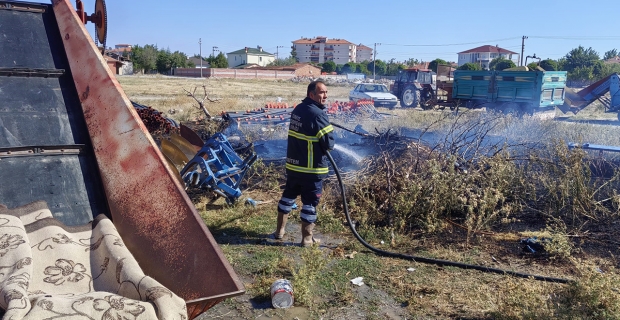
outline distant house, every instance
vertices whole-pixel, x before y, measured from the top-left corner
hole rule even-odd
[[[250,64],[255,64],[259,66],[265,66],[269,64],[275,60],[275,55],[264,51],[261,46],[257,46],[257,48],[252,48],[246,47],[243,49],[227,53],[227,57],[228,63],[229,68],[234,68],[241,65]]]
[[[127,64],[125,63],[107,55],[104,55],[104,59],[105,59],[108,66],[114,75],[115,74],[120,75],[129,74],[127,73],[132,74],[133,70],[132,69],[130,73],[123,67]]]
[[[485,45],[479,47],[464,51],[458,53],[458,65],[459,67],[467,63],[471,63],[478,64],[483,69],[489,69],[489,63],[494,59],[499,57],[510,60],[518,64],[519,60],[519,54],[515,52],[495,46],[489,45]]]
[[[197,57],[190,57],[189,59],[188,57],[188,62],[190,62],[194,64],[195,66],[195,68],[201,68],[201,58]],[[209,68],[210,66],[208,62],[203,59],[202,60],[202,68]]]
[[[356,46],[356,52],[357,50],[356,57],[356,61],[359,62],[368,61],[372,61],[373,57],[373,49],[369,47],[362,44],[360,44]]]
[[[128,44],[117,44],[113,50],[125,52],[125,51],[130,52],[132,48],[132,45]]]
[[[611,58],[604,61],[604,63],[609,64],[615,64],[620,63],[620,57],[618,56]]]

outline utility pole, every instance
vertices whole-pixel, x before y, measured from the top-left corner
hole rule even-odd
[[[280,59],[279,58],[279,53],[278,49],[280,48],[284,48],[284,46],[277,46],[276,49],[276,60]]]
[[[376,76],[376,54],[377,56],[376,47],[377,45],[381,45],[381,43],[374,43],[373,58],[373,81],[375,80]]]
[[[200,52],[199,51],[200,59],[200,78],[204,77],[203,76],[202,71],[203,66],[202,68],[202,62],[203,58],[202,60],[201,47],[201,38],[199,38]]]
[[[520,66],[523,66],[523,62],[524,48],[524,43],[525,39],[529,39],[528,38],[527,36],[523,36],[522,39],[522,47],[520,61]]]

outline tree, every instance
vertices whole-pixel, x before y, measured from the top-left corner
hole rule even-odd
[[[357,73],[361,73],[366,75],[370,74],[367,68],[367,65],[369,64],[361,62],[363,63],[361,63],[357,64],[355,72]]]
[[[613,49],[606,52],[605,51],[604,58],[602,59],[606,60],[614,58],[618,56],[618,51],[615,49]]]
[[[291,50],[290,56],[297,62],[299,62],[298,58],[297,57],[296,50],[294,46],[293,47],[292,45]]]
[[[380,60],[377,60],[370,63],[369,63],[367,67],[370,73],[373,74],[373,70],[376,75],[386,75],[387,65],[384,61]]]
[[[157,54],[156,65],[156,66],[158,73],[166,73],[170,70],[171,66],[171,54],[169,50],[159,50]]]
[[[573,71],[568,72],[568,79],[572,81],[585,82],[590,82],[592,81],[594,77],[592,67],[578,67],[571,70]]]
[[[331,73],[336,71],[336,66],[335,62],[331,61],[327,61],[322,64],[322,71],[327,73]]]
[[[298,62],[292,57],[287,57],[289,58],[280,58],[276,59],[267,65],[268,66],[289,66],[293,65]]]
[[[591,47],[587,49],[581,46],[577,48],[573,49],[565,56],[563,66],[563,70],[571,72],[577,68],[592,67],[595,61],[600,60],[598,53],[593,49]]]
[[[437,71],[437,66],[441,64],[441,65],[445,65],[449,64],[445,60],[437,58],[429,63],[429,69],[430,69],[436,73]]]
[[[158,52],[157,47],[153,45],[146,45],[143,47],[136,45],[132,47],[131,58],[134,64],[134,69],[142,70],[145,74],[152,70],[156,69],[157,65],[156,64]]]
[[[337,65],[336,66],[336,73],[338,74],[342,74],[343,65],[339,64]]]
[[[342,73],[346,74],[351,73],[355,73],[355,72],[357,68],[357,64],[354,62],[349,62],[345,64],[342,69]]]
[[[611,72],[610,73],[611,68],[601,60],[595,61],[592,67],[593,81],[597,81],[609,75]]]
[[[413,67],[421,63],[420,62],[420,61],[416,59],[412,58],[408,58],[404,63],[407,67]]]
[[[394,76],[398,75],[400,71],[405,69],[407,67],[406,66],[392,58],[387,64],[386,66],[386,70],[385,75],[390,76]]]
[[[516,67],[515,63],[511,60],[499,57],[494,59],[489,63],[489,69],[492,70],[503,70],[508,68],[512,68]]]
[[[481,70],[481,68],[478,64],[472,63],[466,63],[456,69],[459,70],[473,70],[471,71]]]
[[[538,63],[536,62],[532,62],[527,65],[527,66],[530,71],[534,71],[538,70],[537,67],[538,67]]]
[[[224,54],[221,52],[215,57],[214,58],[211,54],[207,60],[209,63],[211,68],[228,68],[228,63],[227,59]]]
[[[557,71],[558,69],[558,64],[555,60],[549,59],[545,59],[540,62],[540,67],[547,71]]]

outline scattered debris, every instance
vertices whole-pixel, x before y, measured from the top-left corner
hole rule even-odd
[[[272,306],[275,308],[288,308],[293,306],[294,302],[293,289],[292,285],[289,280],[283,279],[278,279],[272,284],[271,288]]]
[[[406,270],[409,272],[414,272],[416,269],[412,267],[411,267]]]
[[[349,259],[353,259],[354,257],[357,253],[358,252],[354,251],[352,253],[345,255],[344,256],[344,257]]]
[[[246,198],[245,203],[247,205],[249,205],[253,207],[257,207],[259,205],[271,203],[273,202],[273,200],[269,200],[265,201],[255,200],[251,198]]]
[[[291,106],[287,103],[283,102],[269,102],[263,107],[244,111],[222,111],[220,115],[221,119],[232,122],[238,126],[245,125],[259,125],[264,128],[265,124],[273,126],[280,125],[287,125],[290,121],[290,115],[295,106]],[[351,101],[346,102],[336,101],[327,105],[327,111],[331,119],[342,122],[358,122],[361,120],[372,120],[379,121],[384,120],[385,116],[377,111],[372,100],[360,100],[355,102]]]
[[[227,203],[232,204],[242,195],[239,187],[246,172],[249,168],[257,159],[257,155],[252,153],[244,159],[238,156],[224,134],[216,133],[210,138],[198,152],[185,166],[180,172],[181,177],[187,187],[194,187],[210,191],[217,195],[225,198]]]
[[[551,241],[549,240],[551,239],[543,238],[531,237],[529,238],[521,239],[519,243],[524,245],[523,250],[530,253],[537,253],[544,252],[544,247],[543,243]]]
[[[170,118],[164,117],[160,112],[153,108],[149,106],[144,105],[131,101],[131,102],[138,114],[143,123],[151,135],[168,134],[174,132],[178,132],[179,126],[176,121]]]
[[[364,285],[363,278],[364,277],[358,277],[350,280],[352,284],[354,284],[358,286],[362,286]]]

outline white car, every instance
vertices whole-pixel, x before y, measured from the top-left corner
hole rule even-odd
[[[375,107],[385,107],[392,108],[398,104],[398,98],[390,93],[389,89],[383,84],[373,83],[361,83],[356,86],[354,90],[350,91],[349,96],[349,100],[353,101],[364,100],[373,100]]]

